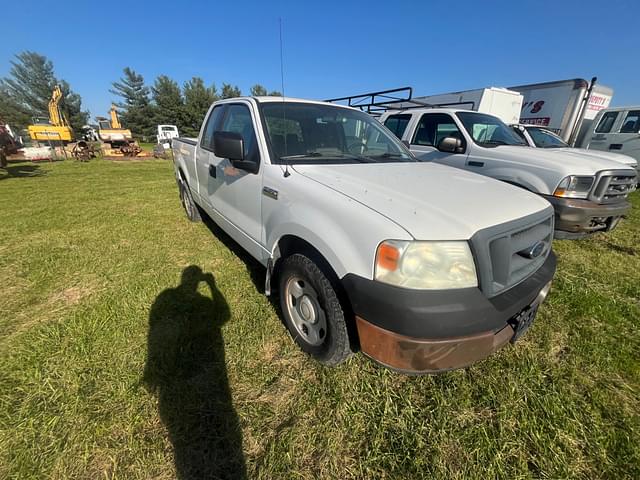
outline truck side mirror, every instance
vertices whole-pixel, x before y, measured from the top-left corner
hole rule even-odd
[[[235,168],[244,170],[250,173],[257,173],[259,169],[258,162],[251,160],[246,160],[244,156],[244,142],[242,136],[236,132],[220,131],[214,132],[214,154],[220,158],[227,158]]]
[[[220,158],[226,158],[232,161],[237,160],[243,161],[244,157],[244,144],[242,136],[239,134],[234,132],[220,131],[216,131],[214,134],[214,154]]]
[[[462,145],[462,141],[458,138],[452,137],[445,137],[437,144],[437,149],[442,152],[451,153],[464,153],[464,149]]]

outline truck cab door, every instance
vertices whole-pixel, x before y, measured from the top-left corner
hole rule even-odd
[[[229,159],[217,157],[212,150],[209,155],[206,175],[208,179],[207,196],[216,221],[226,232],[255,257],[262,256],[261,239],[262,164],[256,174],[234,167]],[[246,160],[254,160],[260,165],[261,155],[256,133],[258,126],[250,104],[246,102],[224,104],[225,110],[220,120],[215,126],[215,131],[238,133],[242,136],[244,148],[244,156]],[[199,163],[204,167],[205,163]]]
[[[199,197],[200,203],[208,212],[211,215],[213,193],[217,190],[219,182],[216,173],[216,165],[218,161],[213,152],[213,133],[218,130],[226,108],[226,104],[215,106],[207,118],[206,123],[202,129],[196,151],[196,160],[195,164],[197,180],[197,196]]]
[[[622,120],[618,132],[611,134],[608,143],[608,150],[610,151],[629,155],[637,159],[640,159],[640,110],[630,110],[622,112]]]
[[[596,125],[589,142],[588,148],[594,150],[608,151],[611,144],[614,136],[613,132],[615,131],[614,127],[619,123],[619,118],[623,112],[617,111],[609,111],[603,113]]]
[[[466,164],[467,154],[466,140],[462,132],[454,120],[449,114],[443,113],[424,113],[418,121],[414,129],[412,138],[407,139],[410,144],[410,149],[415,156],[422,161],[433,161],[455,167],[459,168],[468,169]],[[453,137],[461,140],[464,149],[464,153],[452,153],[439,151],[437,146],[441,140],[446,137]]]

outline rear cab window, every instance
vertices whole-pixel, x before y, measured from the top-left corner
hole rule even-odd
[[[613,126],[618,116],[618,112],[606,112],[602,117],[595,130],[596,133],[607,133],[611,132]]]
[[[391,115],[385,120],[384,124],[397,138],[401,139],[411,118],[411,114],[399,114],[395,115]]]
[[[640,110],[633,110],[628,112],[624,120],[620,129],[620,133],[640,133]]]

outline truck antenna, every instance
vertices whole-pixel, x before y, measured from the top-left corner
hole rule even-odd
[[[286,109],[284,79],[283,56],[282,26],[282,19],[283,18],[279,17],[279,36],[280,56],[281,84],[283,108],[283,118],[284,140],[284,146],[285,158],[288,154],[287,144]],[[284,176],[285,178],[290,176],[288,161],[285,161],[285,169]]]

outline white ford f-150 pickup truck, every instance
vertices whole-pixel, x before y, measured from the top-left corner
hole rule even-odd
[[[431,161],[474,172],[504,181],[541,195],[555,207],[556,238],[579,238],[598,231],[607,231],[614,228],[631,207],[627,199],[637,183],[636,170],[620,163],[596,156],[579,156],[572,152],[554,151],[530,147],[509,127],[496,117],[488,114],[452,108],[414,108],[400,111],[386,111],[379,120],[407,144],[415,156],[424,161]]]
[[[418,373],[433,372],[462,367],[481,360],[527,330],[549,290],[557,262],[551,248],[554,222],[552,205],[537,195],[492,179],[434,163],[420,163],[399,140],[366,113],[350,108],[326,103],[278,97],[242,97],[215,102],[209,110],[198,139],[174,139],[173,144],[175,173],[183,206],[189,219],[198,221],[202,210],[266,268],[266,294],[277,289],[285,324],[299,347],[325,364],[337,364],[358,348],[381,364],[400,371]]]

